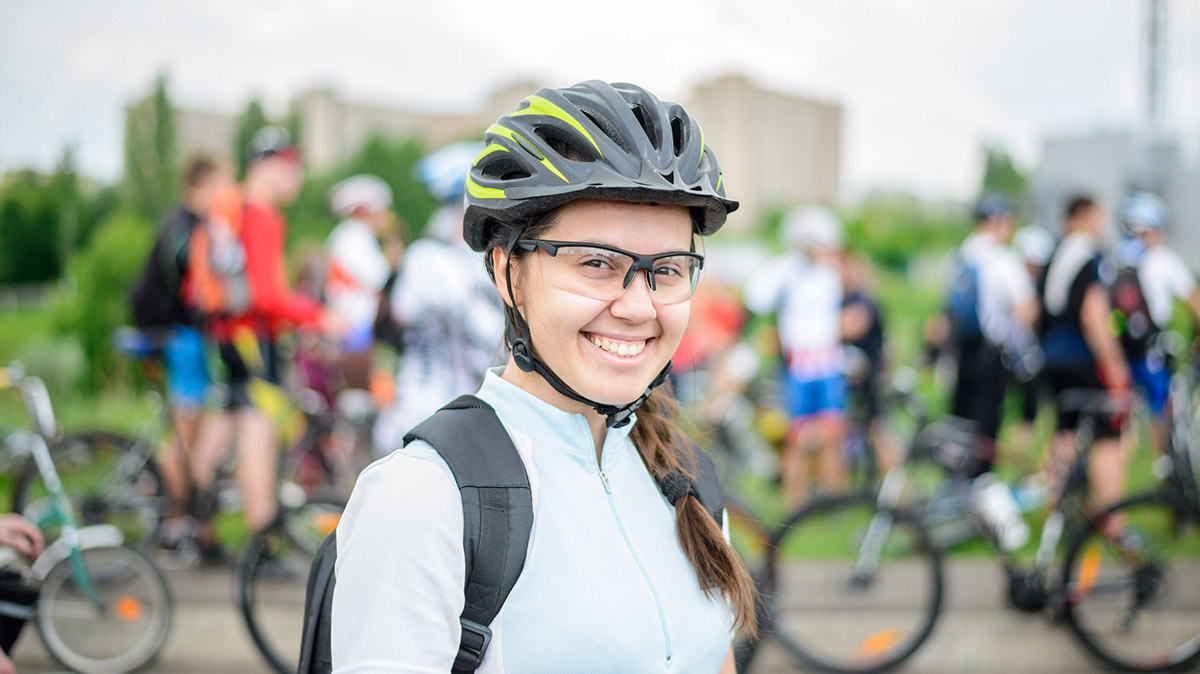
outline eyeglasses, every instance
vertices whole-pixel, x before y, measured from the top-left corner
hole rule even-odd
[[[646,278],[655,302],[661,304],[676,304],[690,300],[697,286],[704,259],[702,255],[690,252],[672,252],[649,255],[641,255],[606,245],[574,242],[527,239],[518,242],[516,248],[531,252],[537,249],[543,250],[548,256],[547,275],[553,285],[568,292],[590,298],[607,301],[616,299],[627,289],[639,271],[647,270]]]

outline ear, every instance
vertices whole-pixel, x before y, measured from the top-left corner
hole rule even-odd
[[[507,281],[511,271],[512,277],[511,283],[513,294],[518,300],[516,304],[520,307],[519,262],[514,262],[510,270],[508,253],[500,247],[495,247],[488,253],[492,256],[493,272],[496,288],[503,302],[508,306],[513,306],[513,299],[509,294]]]

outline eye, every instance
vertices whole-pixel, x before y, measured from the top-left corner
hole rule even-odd
[[[689,274],[690,260],[680,257],[674,258],[667,258],[660,260],[655,263],[654,272],[656,276],[668,279],[679,279],[687,277]]]

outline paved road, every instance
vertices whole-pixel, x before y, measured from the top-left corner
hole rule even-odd
[[[947,608],[930,640],[905,668],[905,672],[946,673],[1027,672],[1031,673],[1080,674],[1093,672],[1098,669],[1083,657],[1065,626],[1054,626],[1041,616],[1019,614],[1003,608],[999,570],[989,561],[956,560],[947,565]],[[170,674],[269,674],[249,639],[233,601],[232,573],[228,570],[172,572],[168,574],[176,601],[175,620],[171,637],[157,664],[148,671]],[[17,646],[15,656],[20,674],[46,674],[59,671],[42,649],[36,634],[30,629]],[[769,640],[763,644],[752,670],[753,674],[783,674],[801,671],[790,663],[781,647]],[[810,565],[796,572],[811,575],[820,570]]]

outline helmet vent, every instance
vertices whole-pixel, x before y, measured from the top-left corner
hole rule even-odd
[[[630,148],[623,138],[621,134],[617,129],[607,118],[593,110],[588,108],[580,107],[580,111],[598,128],[615,143],[626,153],[630,153]]]
[[[581,143],[575,138],[561,130],[550,126],[539,126],[534,129],[535,134],[547,144],[551,150],[563,158],[573,161],[584,162],[593,162],[597,160],[595,152]]]
[[[648,114],[646,109],[642,104],[632,106],[632,111],[646,135],[655,150],[661,149],[661,145],[659,135],[656,126]]]
[[[684,137],[685,133],[684,124],[683,120],[678,117],[674,117],[671,121],[671,126],[674,154],[678,157],[682,152],[685,141]]]
[[[482,174],[489,178],[501,180],[516,180],[528,178],[532,175],[521,163],[511,156],[498,156],[485,164],[481,169]]]

